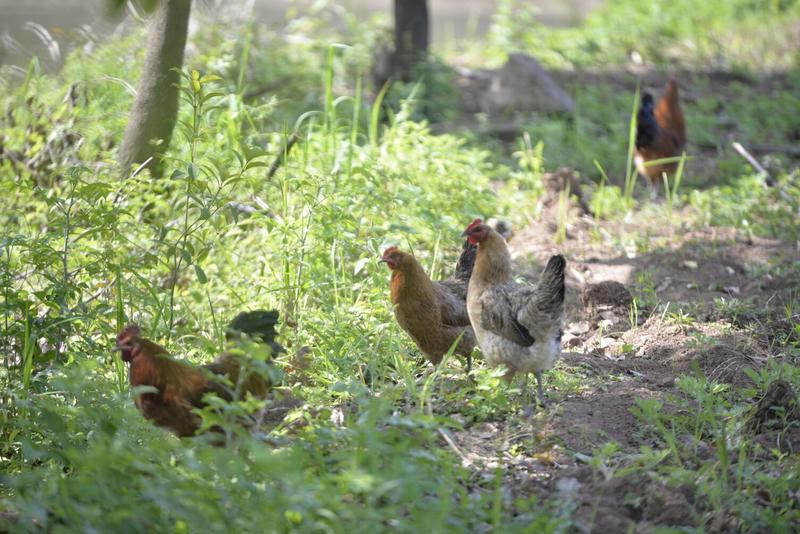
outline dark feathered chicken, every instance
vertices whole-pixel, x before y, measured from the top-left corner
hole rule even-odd
[[[686,132],[684,119],[679,101],[678,86],[676,80],[670,80],[665,87],[662,97],[657,104],[649,93],[643,93],[637,117],[636,146],[636,164],[640,173],[647,176],[656,193],[664,175],[674,175],[678,165],[677,161],[653,163],[657,160],[681,156],[686,144]]]
[[[276,333],[276,326],[279,321],[279,312],[274,310],[254,310],[256,311],[241,312],[232,320],[226,330],[226,339],[231,340],[243,334],[253,339],[270,345],[273,354],[276,354],[285,352],[285,348],[275,341]]]

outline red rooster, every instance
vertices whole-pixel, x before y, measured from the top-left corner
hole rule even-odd
[[[213,374],[227,378],[234,386],[238,385],[241,396],[250,395],[259,398],[265,397],[271,385],[261,373],[251,372],[240,381],[241,362],[238,356],[225,352],[212,363],[198,367],[171,358],[165,348],[140,336],[140,328],[136,325],[129,325],[117,337],[117,349],[121,351],[122,359],[130,364],[129,377],[131,386],[152,386],[156,391],[142,393],[136,396],[135,403],[144,416],[158,426],[167,427],[180,437],[191,436],[195,434],[201,423],[200,417],[192,409],[205,407],[204,395],[214,393],[224,400],[232,400],[232,390],[220,380],[214,380]]]
[[[652,194],[656,195],[664,175],[674,175],[678,165],[677,161],[663,162],[655,162],[657,160],[680,157],[686,145],[686,131],[684,119],[679,100],[678,85],[674,78],[666,84],[661,98],[656,105],[652,95],[646,92],[642,95],[641,102],[637,117],[636,150],[635,156],[637,169],[650,180]]]

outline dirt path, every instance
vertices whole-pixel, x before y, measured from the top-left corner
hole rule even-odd
[[[612,476],[613,468],[604,465],[596,449],[614,441],[620,454],[631,454],[650,444],[640,422],[631,411],[638,399],[657,399],[670,408],[669,398],[679,394],[675,381],[681,375],[699,372],[716,381],[743,388],[751,383],[744,369],[757,368],[779,354],[771,337],[785,330],[784,304],[797,297],[798,278],[786,267],[799,258],[795,244],[743,235],[724,227],[678,232],[643,212],[622,223],[598,223],[573,205],[564,243],[554,246],[555,212],[545,204],[542,219],[512,235],[509,245],[518,270],[534,280],[550,254],[559,249],[569,260],[565,351],[570,351],[555,369],[581,381],[576,393],[549,389],[551,409],[526,420],[520,416],[477,424],[451,434],[464,463],[480,479],[491,480],[497,467],[504,467],[504,487],[510,500],[536,495],[541,500],[557,498],[560,513],[572,517],[586,532],[624,532],[634,524],[637,532],[659,525],[697,525],[691,493],[675,490],[638,475]],[[637,297],[638,314],[626,306],[602,306],[587,313],[580,296],[585,286],[608,280],[620,282]],[[646,253],[627,241],[635,236],[646,241]]]

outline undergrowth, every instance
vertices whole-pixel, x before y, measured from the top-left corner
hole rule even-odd
[[[475,217],[500,217],[521,225],[530,219],[543,189],[542,174],[567,163],[598,179],[590,199],[599,221],[620,221],[644,210],[677,227],[731,226],[744,233],[797,241],[798,172],[782,161],[776,167],[780,188],[770,188],[740,163],[729,163],[720,185],[701,188],[691,171],[671,189],[667,207],[637,201],[626,158],[633,95],[587,86],[576,93],[577,120],[547,118],[532,125],[506,155],[498,145],[481,146],[472,136],[432,134],[428,122],[451,120],[454,112],[450,73],[433,57],[417,83],[396,86],[386,93],[370,86],[366,72],[381,30],[323,2],[310,16],[290,19],[276,32],[249,24],[206,24],[197,30],[183,74],[180,125],[169,153],[167,178],[155,181],[146,173],[120,177],[113,163],[142,59],[142,32],[70,56],[60,74],[44,74],[34,59],[21,80],[3,87],[0,127],[0,298],[2,302],[0,444],[2,527],[10,530],[281,531],[426,531],[564,532],[571,526],[570,507],[554,499],[509,496],[499,467],[492,476],[477,476],[442,438],[444,430],[517,416],[522,388],[506,386],[498,373],[479,365],[468,379],[457,362],[432,373],[391,316],[387,273],[376,260],[391,243],[413,251],[434,278],[449,275],[460,248],[460,230]],[[308,348],[310,366],[286,384],[302,402],[280,425],[253,430],[221,447],[202,437],[182,441],[146,422],[133,406],[123,363],[113,349],[114,335],[128,322],[139,322],[147,335],[192,362],[207,361],[224,347],[224,327],[239,311],[273,307],[282,313],[281,339],[293,354]],[[795,364],[755,374],[753,391],[735,391],[694,375],[678,379],[680,418],[660,404],[639,403],[636,411],[650,439],[638,455],[597,460],[625,472],[643,471],[669,484],[693,486],[702,525],[730,519],[739,529],[781,529],[797,520],[797,508],[786,495],[798,491],[796,455],[757,447],[740,424],[749,401],[779,375],[799,387]],[[715,15],[703,7],[689,20],[675,20],[673,5],[614,1],[578,29],[525,28],[504,1],[490,40],[505,51],[534,46],[547,64],[562,67],[623,63],[634,42],[647,61],[669,62],[681,47],[696,47],[698,65],[721,58],[722,65],[753,67],[738,41],[727,37],[798,10],[793,2],[761,2],[743,18],[735,16],[743,1]],[[718,98],[711,96],[687,106],[691,138],[715,139]],[[547,379],[559,395],[577,394],[588,386],[560,367]],[[753,139],[766,127],[746,103],[753,93],[731,103]],[[658,306],[654,280],[640,279],[637,298],[644,309]],[[778,104],[763,97],[756,107],[768,115],[797,104],[786,91]],[[697,462],[699,442],[715,448],[713,462]],[[796,359],[797,337],[790,328],[782,342]],[[787,136],[794,124],[783,116],[773,121]],[[785,65],[788,52],[776,47],[774,65]],[[652,246],[645,238],[627,235],[617,239]],[[559,226],[560,239],[569,238],[566,218]],[[691,322],[682,312],[670,319],[681,324]],[[720,313],[733,313],[730,303],[720,303]],[[710,20],[713,31],[697,31]]]

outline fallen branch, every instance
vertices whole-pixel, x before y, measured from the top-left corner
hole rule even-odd
[[[248,101],[261,96],[267,93],[276,91],[276,90],[284,85],[291,80],[291,76],[285,76],[273,82],[254,90],[249,91],[243,95],[242,99],[245,101]]]
[[[438,432],[442,437],[449,447],[460,457],[462,461],[462,465],[467,466],[472,465],[472,462],[463,454],[450,437],[444,429],[438,428]]]
[[[792,204],[792,199],[790,195],[783,190],[780,185],[758,161],[738,142],[733,142],[732,145],[735,150],[754,168],[764,177],[765,187],[775,187],[782,199]]]
[[[771,176],[767,170],[744,148],[744,146],[737,142],[733,142],[732,145],[735,151],[741,155],[751,166],[764,176],[766,185],[773,187],[778,183]]]

